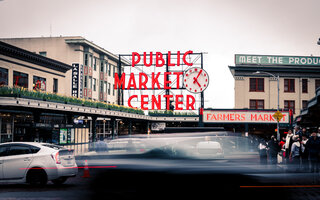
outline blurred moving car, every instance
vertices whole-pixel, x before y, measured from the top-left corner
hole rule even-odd
[[[202,141],[197,143],[196,147],[198,155],[198,156],[202,157],[211,158],[222,158],[224,157],[222,148],[220,143],[215,141]]]
[[[47,181],[51,181],[55,184],[62,184],[70,177],[76,176],[78,170],[73,152],[73,151],[60,146],[46,143],[26,142],[12,142],[0,144],[0,182],[24,182],[32,184],[39,184],[43,185],[47,183]]]

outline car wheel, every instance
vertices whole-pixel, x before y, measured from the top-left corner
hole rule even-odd
[[[60,177],[60,178],[52,180],[52,183],[56,185],[60,185],[64,183],[67,179],[67,177]]]
[[[27,174],[27,183],[28,183],[32,185],[46,185],[47,183],[47,176],[46,172],[42,169],[30,169]]]

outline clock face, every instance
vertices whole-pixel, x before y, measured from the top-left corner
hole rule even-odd
[[[200,68],[193,68],[186,70],[184,74],[184,85],[187,90],[194,93],[200,93],[204,91],[207,87],[209,83],[209,79],[208,75],[206,71]]]

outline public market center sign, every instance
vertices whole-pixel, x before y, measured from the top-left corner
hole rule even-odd
[[[238,65],[295,65],[316,66],[320,66],[320,57],[306,56],[285,56],[265,55],[257,55],[239,54],[235,54],[235,64]]]

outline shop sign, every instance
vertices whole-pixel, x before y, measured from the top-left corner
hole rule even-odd
[[[277,123],[277,121],[273,116],[275,111],[253,110],[255,111],[249,110],[217,110],[204,110],[203,113],[203,122],[206,123]],[[289,123],[289,111],[283,111],[282,114],[283,117],[280,119],[279,123]]]
[[[79,98],[83,98],[83,65],[79,65],[79,86],[80,84],[79,88],[80,86],[79,91]]]
[[[235,64],[238,65],[289,65],[316,66],[320,66],[320,57],[308,56],[285,56],[265,55],[255,55],[239,54],[235,54]]]
[[[78,99],[79,85],[79,64],[73,63],[72,66],[72,95],[73,97],[77,97]]]

